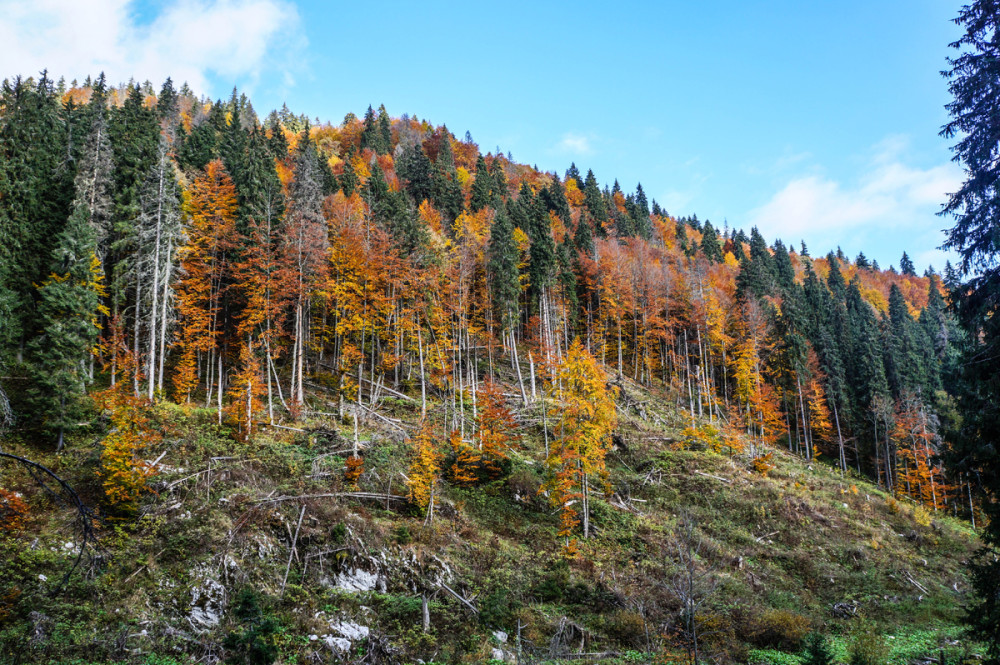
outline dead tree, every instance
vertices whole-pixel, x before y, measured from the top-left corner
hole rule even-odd
[[[713,593],[718,583],[715,573],[715,567],[707,563],[702,556],[704,542],[698,531],[697,521],[689,515],[682,515],[674,535],[673,549],[676,554],[676,560],[672,566],[665,555],[664,569],[666,581],[664,585],[680,602],[682,607],[681,618],[683,629],[688,641],[689,658],[694,665],[700,662],[699,639],[697,616],[700,609]]]
[[[74,527],[80,534],[80,547],[72,567],[67,571],[59,585],[52,591],[56,593],[62,589],[86,556],[92,564],[101,559],[95,527],[97,517],[91,508],[84,503],[72,486],[48,468],[36,462],[20,456],[0,451],[0,461],[11,461],[25,468],[34,481],[58,504],[67,505],[75,511]]]

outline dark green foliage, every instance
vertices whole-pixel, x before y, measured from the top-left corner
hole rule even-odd
[[[775,262],[766,243],[756,227],[751,231],[749,261],[745,262],[741,261],[741,269],[737,279],[737,298],[744,299],[750,296],[760,298],[769,293],[774,289],[777,273]]]
[[[0,260],[5,266],[4,274],[6,298],[13,317],[4,325],[6,337],[26,341],[35,333],[38,292],[34,287],[47,277],[52,249],[52,240],[57,236],[69,213],[73,192],[74,164],[65,158],[76,150],[68,150],[69,132],[76,123],[68,122],[74,113],[72,107],[61,111],[52,82],[44,73],[37,81],[17,77],[11,81],[4,81],[0,97],[3,114],[0,120],[0,152],[3,156],[0,206],[3,211],[0,250]],[[74,147],[82,143],[90,127],[72,139]]]
[[[381,139],[379,135],[375,113],[370,105],[365,114],[363,122],[363,128],[360,137],[360,146],[361,150],[370,149],[378,153],[381,146]]]
[[[392,148],[391,122],[384,105],[380,105],[378,113],[378,140],[376,150],[379,154],[388,154]]]
[[[945,282],[952,291],[959,317],[970,334],[960,376],[960,407],[963,419],[953,450],[953,467],[975,477],[984,498],[981,504],[991,523],[983,535],[985,545],[972,562],[973,583],[979,597],[971,603],[967,619],[975,637],[988,643],[988,664],[1000,664],[1000,448],[997,444],[997,434],[1000,430],[1000,374],[996,370],[1000,349],[1000,196],[1000,167],[996,159],[996,139],[1000,126],[995,90],[1000,82],[1000,42],[996,39],[1000,24],[1000,4],[995,0],[976,0],[962,7],[955,22],[965,32],[951,46],[959,51],[957,57],[949,59],[950,70],[944,73],[954,100],[947,106],[951,119],[940,134],[947,138],[960,137],[953,149],[955,161],[960,162],[968,177],[950,199],[942,212],[956,219],[944,247],[958,251],[962,256],[961,273],[946,265]],[[972,276],[964,285],[958,285],[959,273]]]
[[[488,273],[494,315],[504,333],[512,331],[517,321],[517,305],[520,292],[518,269],[518,250],[513,237],[513,227],[503,206],[496,211],[490,234]]]
[[[435,164],[435,171],[432,186],[432,201],[437,209],[442,212],[450,228],[453,221],[460,215],[464,208],[464,195],[457,178],[450,135],[444,127],[440,141],[440,147]]]
[[[845,329],[847,354],[846,373],[851,379],[850,385],[852,398],[853,418],[857,430],[861,430],[875,399],[889,394],[889,388],[885,373],[879,329],[872,307],[864,301],[860,293],[857,278],[854,278],[848,288],[846,299],[846,310],[847,316]]]
[[[201,122],[194,126],[183,142],[178,152],[178,160],[181,166],[186,168],[200,170],[204,169],[207,164],[218,156],[218,137],[215,128],[207,120]]]
[[[916,276],[915,268],[913,263],[905,251],[901,257],[900,264],[900,272],[904,275],[912,276]]]
[[[538,307],[544,291],[551,283],[555,273],[556,263],[556,249],[552,235],[548,211],[539,197],[535,196],[527,184],[522,184],[518,197],[509,207],[509,212],[513,225],[525,231],[531,241],[529,257],[529,294],[534,307]]]
[[[493,186],[492,179],[483,156],[480,154],[477,159],[475,174],[471,190],[469,206],[470,211],[477,212],[483,208],[489,206],[493,198],[492,194]]]
[[[236,665],[270,665],[278,659],[278,649],[274,639],[281,629],[280,624],[277,619],[266,612],[266,600],[260,593],[248,588],[243,588],[233,602],[232,614],[237,626],[225,639],[223,643],[227,651],[226,662]]]
[[[565,174],[565,180],[568,184],[569,179],[575,180],[578,189],[582,191],[584,187],[584,180],[581,176],[575,163],[571,163],[571,165]]]
[[[701,249],[706,258],[713,262],[719,263],[723,261],[722,245],[720,244],[718,234],[709,222],[706,222],[701,243]]]
[[[98,294],[93,286],[92,262],[95,256],[96,245],[93,231],[88,223],[86,206],[78,205],[56,242],[51,276],[40,286],[38,312],[43,331],[29,345],[33,383],[30,396],[34,415],[41,418],[45,429],[55,436],[58,450],[62,448],[66,431],[75,428],[80,418],[86,383],[85,363],[97,337]]]
[[[588,170],[583,189],[584,195],[584,205],[588,212],[592,221],[594,231],[598,237],[604,237],[606,234],[606,228],[609,221],[609,213],[604,198],[599,189],[596,178],[591,170]]]
[[[351,147],[345,157],[344,162],[343,171],[339,179],[339,183],[344,195],[349,197],[356,191],[360,184],[360,180],[356,174],[352,162],[354,155],[353,147]]]
[[[565,193],[561,184],[557,178],[553,178],[553,181],[546,187],[541,190],[539,194],[547,210],[556,213],[564,223],[568,225],[571,219],[571,214],[569,205],[565,197]]]
[[[804,652],[802,658],[802,665],[832,665],[833,661],[833,654],[827,639],[822,633],[814,631],[808,634],[805,639]]]
[[[500,156],[495,157],[490,165],[490,172],[493,188],[493,199],[491,205],[495,208],[499,207],[508,198],[507,184],[507,180],[502,161]]]
[[[585,211],[581,211],[573,239],[576,250],[589,257],[593,257],[595,250],[591,221]]]
[[[919,392],[923,387],[925,393],[933,393],[926,368],[924,351],[929,345],[922,328],[918,327],[910,314],[902,293],[895,283],[890,288],[888,327],[885,359],[886,373],[890,389],[894,397],[898,400],[906,391]]]
[[[405,188],[415,203],[419,205],[422,201],[431,199],[433,190],[433,166],[419,141],[406,146],[396,163],[396,174],[404,183]],[[357,179],[349,162],[345,163],[343,179],[347,177],[348,168],[353,179],[352,190],[357,184]],[[347,191],[345,186],[345,195]]]

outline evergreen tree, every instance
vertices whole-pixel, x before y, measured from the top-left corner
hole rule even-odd
[[[21,357],[25,342],[35,335],[37,324],[36,307],[39,295],[35,286],[45,280],[49,272],[53,248],[52,243],[65,224],[73,197],[73,180],[76,169],[75,147],[68,144],[67,130],[71,127],[61,113],[52,82],[44,72],[36,82],[17,77],[12,81],[4,80],[0,94],[0,152],[3,156],[3,190],[0,197],[0,232],[2,243],[0,262],[5,263],[6,298],[12,315],[4,326],[16,357]]]
[[[503,333],[513,332],[517,322],[517,308],[520,291],[518,269],[518,249],[513,237],[514,228],[503,206],[497,209],[491,228],[490,240],[488,252],[489,256],[489,283],[492,300],[493,311]]]
[[[422,146],[418,141],[403,148],[402,153],[396,163],[396,174],[404,183],[405,188],[415,203],[419,205],[422,201],[431,199],[433,188],[433,167]],[[347,177],[347,171],[349,164],[345,164],[344,177]],[[356,187],[356,177],[351,166],[351,176],[354,177]]]
[[[805,652],[802,661],[802,665],[832,665],[834,661],[834,655],[826,638],[820,633],[815,631],[808,634],[805,639]]]
[[[218,147],[218,134],[213,124],[206,119],[192,127],[191,131],[184,140],[178,152],[178,161],[182,167],[197,170],[203,170],[208,163],[219,156]]]
[[[477,158],[474,180],[472,185],[469,206],[470,211],[477,212],[483,208],[489,206],[492,200],[492,179],[482,154],[479,154]]]
[[[703,234],[701,244],[701,249],[706,258],[715,263],[721,263],[724,257],[721,245],[717,233],[710,223],[707,222]]]
[[[362,131],[360,137],[360,146],[361,150],[370,149],[378,153],[381,146],[381,139],[379,134],[375,112],[371,106],[369,106],[364,117]]]
[[[846,292],[846,282],[840,269],[840,260],[831,252],[827,257],[829,265],[829,273],[827,279],[828,286],[834,297],[840,300],[844,299]]]
[[[573,240],[576,250],[589,257],[593,257],[595,252],[595,248],[592,229],[588,214],[583,210],[580,214]]]
[[[42,332],[29,346],[32,374],[32,386],[29,396],[36,415],[41,417],[45,428],[56,437],[57,450],[63,449],[65,432],[73,429],[79,421],[87,376],[86,361],[96,339],[98,331],[97,319],[100,309],[100,286],[102,275],[96,252],[96,239],[89,221],[91,212],[85,203],[81,202],[76,205],[66,226],[57,239],[53,256],[52,273],[40,287],[38,314],[42,324]]]
[[[963,367],[960,401],[963,420],[954,451],[955,466],[977,479],[989,525],[982,536],[984,543],[972,566],[973,584],[980,598],[972,604],[967,618],[975,637],[988,644],[987,665],[1000,665],[1000,445],[996,445],[1000,426],[1000,374],[996,370],[996,360],[1000,353],[1000,171],[996,158],[996,138],[1000,131],[1000,116],[997,112],[995,91],[1000,85],[1000,7],[996,0],[974,0],[961,9],[955,21],[964,32],[951,46],[959,51],[957,57],[949,59],[950,71],[945,72],[954,101],[947,105],[951,120],[940,133],[946,138],[960,137],[952,151],[968,175],[959,190],[952,195],[942,212],[956,219],[944,247],[961,253],[961,272],[972,277],[960,288],[953,289],[958,313],[969,333],[969,346]]]
[[[895,399],[899,399],[907,392],[918,392],[928,383],[921,351],[929,345],[923,337],[923,330],[917,327],[915,322],[911,316],[902,293],[896,284],[891,284],[889,301],[889,315],[885,361],[886,374],[890,389]],[[931,397],[925,394],[925,398]]]
[[[571,220],[571,214],[569,205],[562,186],[557,177],[554,177],[551,183],[540,191],[540,195],[545,206],[548,210],[557,214],[564,223],[568,225]]]
[[[872,268],[868,261],[867,258],[863,252],[859,252],[855,262],[856,267],[861,270],[866,270]]]
[[[609,215],[607,206],[598,186],[596,178],[592,170],[588,170],[583,189],[584,195],[584,204],[589,213],[594,229],[595,234],[599,237],[604,237],[606,234],[606,227],[609,221]]]
[[[493,199],[491,204],[494,208],[498,208],[506,199],[508,195],[507,188],[507,180],[501,157],[497,156],[490,165],[490,175],[492,180],[493,190]]]
[[[384,105],[380,105],[378,113],[378,130],[376,148],[377,154],[389,154],[392,148],[391,122]]]
[[[857,432],[864,432],[868,430],[865,423],[870,413],[870,408],[877,398],[889,395],[889,388],[885,372],[879,328],[872,307],[862,298],[856,276],[848,286],[846,296],[846,325],[843,333],[846,338],[842,346],[846,351],[846,375],[852,378],[849,387],[851,396],[853,429]]]
[[[353,166],[350,153],[345,161],[342,174],[339,180],[340,187],[346,197],[350,197],[358,188],[360,183]]]
[[[565,181],[567,182],[572,179],[576,182],[578,189],[583,190],[585,185],[584,180],[581,176],[575,162],[567,169],[565,176]]]
[[[749,261],[741,262],[741,269],[737,279],[737,297],[742,299],[751,296],[759,298],[771,293],[774,288],[776,277],[776,269],[774,260],[762,236],[756,227],[752,229],[750,241],[750,256]]]
[[[916,276],[915,268],[913,263],[905,251],[901,257],[900,264],[900,272],[904,275],[912,276]]]
[[[437,209],[441,211],[447,221],[449,230],[452,222],[458,218],[464,208],[464,195],[457,178],[450,135],[447,129],[443,128],[435,169],[434,179],[432,185],[432,201]]]

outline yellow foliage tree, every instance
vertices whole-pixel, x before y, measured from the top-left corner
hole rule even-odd
[[[410,492],[409,497],[411,502],[426,511],[426,523],[432,523],[433,519],[434,500],[441,473],[441,454],[437,448],[430,423],[424,422],[413,440],[413,449],[407,482]]]
[[[615,397],[617,389],[609,386],[604,369],[579,341],[575,339],[562,361],[555,367],[549,389],[556,393],[556,404],[550,413],[557,418],[557,440],[551,449],[546,463],[553,476],[542,488],[548,491],[551,503],[561,510],[559,535],[565,538],[568,553],[574,549],[570,535],[582,517],[584,539],[590,536],[589,512],[590,480],[594,475],[606,482],[605,458],[611,446],[611,433],[616,425]],[[580,514],[573,506],[578,500],[582,503]]]

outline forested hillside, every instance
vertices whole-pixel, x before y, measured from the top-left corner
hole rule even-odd
[[[68,548],[90,558],[66,579],[122,595],[134,580],[157,579],[156,566],[177,566],[232,545],[243,524],[287,519],[258,507],[303,507],[258,546],[267,566],[254,573],[236,556],[215,607],[184,629],[193,635],[233,620],[257,627],[197,649],[173,636],[171,659],[184,651],[244,662],[274,662],[278,653],[251,660],[263,605],[294,586],[311,612],[332,613],[342,597],[317,601],[306,569],[341,551],[371,558],[340,575],[375,574],[382,600],[350,601],[352,626],[364,623],[365,602],[400,620],[368,635],[358,659],[459,658],[478,649],[474,629],[430,624],[430,613],[476,613],[482,631],[530,632],[535,656],[592,650],[696,655],[699,629],[720,659],[745,660],[747,645],[797,650],[809,628],[861,614],[899,626],[954,621],[965,581],[955,567],[975,544],[967,528],[983,521],[975,468],[945,463],[961,420],[955,405],[958,358],[967,338],[947,306],[959,282],[951,267],[918,275],[905,252],[896,270],[836,251],[815,257],[802,245],[665,211],[642,190],[602,185],[593,172],[544,173],[413,116],[391,117],[384,108],[315,124],[283,108],[261,119],[244,95],[213,103],[175,85],[58,84],[44,76],[5,80],[0,100],[0,451],[0,529],[18,570],[0,583],[0,642],[14,663],[59,658],[54,633],[77,659],[88,640],[69,633],[31,590],[33,565],[61,577],[69,566],[30,558],[29,542],[70,519],[28,474],[74,504],[83,530]],[[750,618],[669,587],[670,566],[739,566],[719,596],[783,616]],[[490,578],[478,556],[525,554],[533,532],[545,557],[536,580]],[[178,544],[163,522],[175,497],[205,523],[199,543]],[[389,542],[407,563],[415,609],[402,606],[385,583]],[[156,651],[125,638],[101,658],[136,663]],[[479,572],[477,594],[451,587],[459,570]],[[170,602],[118,598],[136,617]],[[225,520],[176,490],[201,470],[191,485]],[[774,550],[791,559],[772,570],[762,544],[785,538]],[[916,580],[910,567],[922,557],[935,582]],[[797,558],[805,540],[821,544],[813,562]],[[549,611],[529,617],[532,603],[583,607]],[[887,533],[868,532],[864,519],[882,520]],[[316,507],[320,496],[355,506]],[[717,493],[720,506],[687,495]],[[747,511],[718,523],[718,510]],[[80,619],[98,633],[105,618]],[[269,645],[299,648],[268,633]],[[42,637],[27,645],[28,625]],[[471,550],[446,556],[463,541]]]

